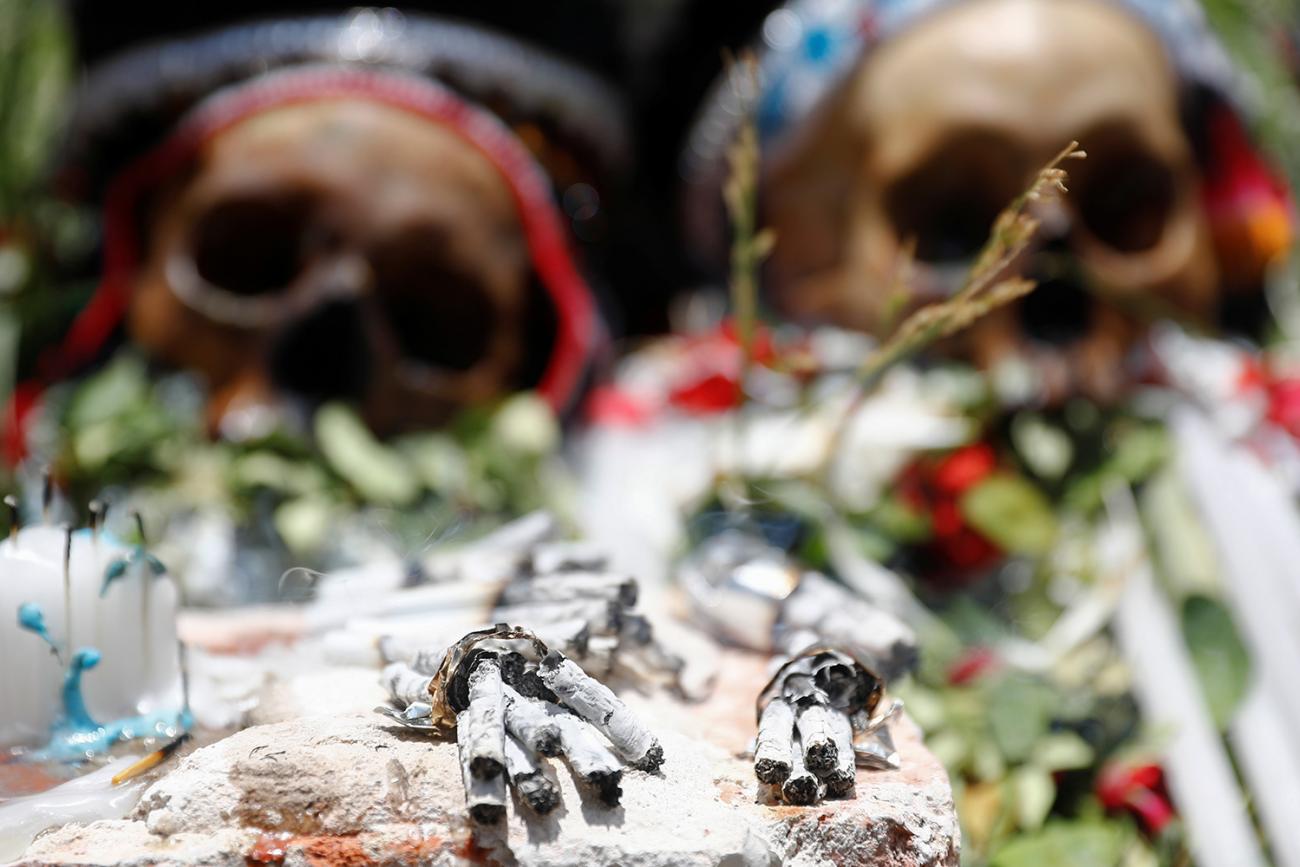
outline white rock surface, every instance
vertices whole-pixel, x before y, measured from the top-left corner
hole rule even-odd
[[[806,808],[760,805],[750,762],[734,755],[752,731],[752,701],[762,674],[761,659],[738,657],[729,660],[731,673],[710,703],[688,706],[663,698],[629,697],[638,712],[654,722],[668,758],[660,774],[625,773],[623,803],[612,811],[579,790],[565,767],[556,765],[564,804],[543,820],[514,803],[503,829],[473,834],[463,816],[464,799],[454,743],[393,727],[376,714],[312,716],[251,728],[190,754],[148,790],[132,818],[67,827],[39,839],[28,852],[29,864],[240,865],[257,862],[297,865],[448,864],[481,863],[559,867],[618,865],[625,867],[752,867],[874,864],[905,865],[957,865],[959,833],[946,774],[906,719],[894,731],[904,764],[900,772],[859,771],[857,798]]]

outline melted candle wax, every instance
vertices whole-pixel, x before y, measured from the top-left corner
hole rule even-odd
[[[46,753],[53,758],[76,758],[105,747],[120,738],[172,734],[181,726],[182,691],[175,623],[178,591],[159,563],[139,547],[125,546],[106,533],[82,529],[69,534],[65,528],[43,525],[24,528],[0,544],[0,747],[23,747],[50,743]]]

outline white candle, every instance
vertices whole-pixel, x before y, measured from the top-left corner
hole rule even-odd
[[[93,648],[101,654],[99,663],[83,673],[82,684],[86,707],[96,722],[106,724],[129,717],[181,709],[181,690],[175,627],[177,591],[169,577],[159,573],[141,549],[123,545],[106,534],[83,529],[72,532],[67,568],[64,563],[67,530],[43,524],[25,528],[0,545],[0,699],[0,746],[35,745],[47,740],[62,711],[61,694],[66,663],[78,649]],[[38,606],[50,637],[62,656],[58,659],[39,635],[19,625],[19,608],[30,603]],[[105,587],[105,574],[116,576]]]

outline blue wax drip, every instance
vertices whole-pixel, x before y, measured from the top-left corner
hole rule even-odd
[[[137,716],[127,717],[102,724],[95,721],[87,709],[82,690],[82,674],[99,663],[102,654],[95,648],[81,648],[74,656],[65,674],[62,695],[63,711],[52,730],[50,742],[34,756],[39,760],[78,761],[106,750],[118,741],[146,737],[171,738],[191,728],[193,721],[189,710],[163,710]]]
[[[85,704],[81,682],[83,671],[96,667],[102,658],[100,652],[96,648],[82,648],[75,653],[65,674],[62,692],[63,714],[61,719],[56,723],[55,728],[88,731],[100,728],[99,724],[92,718]]]
[[[190,729],[193,724],[192,714],[184,710],[162,710],[151,713],[115,720],[90,730],[66,729],[53,729],[50,742],[42,749],[32,754],[33,760],[70,762],[81,761],[106,750],[119,741],[150,737],[169,740]]]
[[[144,549],[142,545],[138,545],[125,557],[119,557],[110,562],[106,568],[100,592],[100,598],[104,597],[112,583],[126,576],[132,568],[147,569],[155,578],[165,574],[166,570],[164,565],[153,555]]]
[[[17,616],[19,627],[35,634],[48,644],[52,652],[58,657],[59,651],[48,630],[43,611],[37,603],[27,602],[22,604],[18,607]]]
[[[97,648],[88,647],[77,650],[65,672],[61,694],[62,712],[52,728],[50,741],[44,748],[30,755],[33,760],[73,762],[83,760],[106,750],[119,741],[150,737],[170,739],[193,728],[193,718],[188,708],[160,710],[145,714],[121,718],[101,725],[89,714],[82,689],[82,677],[84,672],[97,666],[103,657]],[[145,569],[155,578],[166,573],[163,563],[138,544],[126,557],[113,560],[106,569],[100,595],[104,596],[112,582],[126,576],[132,567]],[[43,610],[37,603],[27,602],[18,607],[17,618],[20,628],[33,633],[46,642],[57,657],[60,651],[49,633]]]

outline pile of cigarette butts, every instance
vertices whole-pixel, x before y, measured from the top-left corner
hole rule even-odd
[[[438,731],[455,728],[470,818],[479,825],[494,825],[505,817],[508,786],[534,812],[545,815],[559,805],[559,785],[541,758],[564,756],[576,777],[608,807],[619,804],[624,764],[646,772],[656,772],[666,759],[658,740],[612,691],[560,652],[549,648],[532,631],[503,624],[471,633],[448,649],[420,657],[413,665],[394,663],[385,668],[384,679],[395,707],[378,709],[404,725]]]
[[[581,787],[608,807],[619,804],[625,767],[654,774],[666,760],[662,746],[646,725],[601,681],[616,676],[671,685],[684,668],[682,659],[660,646],[648,619],[637,610],[637,580],[611,570],[604,552],[582,543],[538,539],[523,545],[490,613],[495,623],[452,642],[425,646],[411,640],[378,642],[386,664],[382,678],[392,703],[376,710],[402,725],[457,740],[469,816],[476,825],[491,826],[503,821],[510,789],[534,814],[545,815],[560,805],[560,789],[547,759],[562,757]],[[839,643],[837,629],[817,630],[806,609],[816,608],[827,625],[837,622],[828,610],[850,602],[851,593],[788,592],[769,619],[775,629],[774,642],[754,649],[777,653],[775,676],[758,697],[758,733],[753,762],[762,801],[802,806],[853,795],[857,767],[896,768],[899,760],[886,726],[902,705],[884,700],[885,682],[877,656],[892,674],[899,655],[915,654],[911,635],[881,624],[878,649]],[[715,562],[735,567],[768,555],[767,549],[723,539]],[[820,588],[819,576],[792,571],[790,586]],[[718,615],[717,599],[696,598]],[[784,559],[772,568],[790,568]]]

